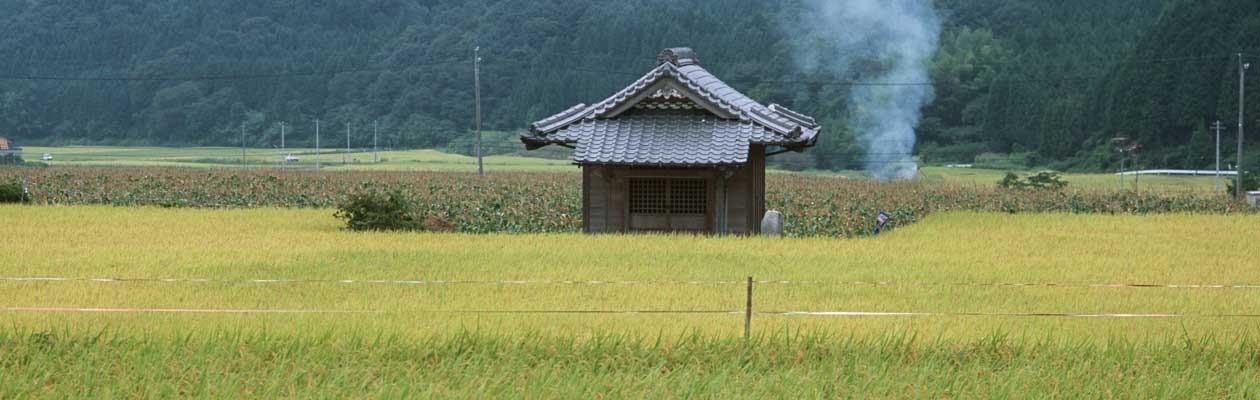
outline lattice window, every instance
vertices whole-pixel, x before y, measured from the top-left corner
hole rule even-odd
[[[632,178],[630,181],[630,212],[634,214],[665,214],[667,211],[668,184],[666,179],[660,178]]]
[[[706,181],[702,179],[674,179],[669,182],[670,189],[669,202],[669,206],[671,214],[680,215],[702,215],[706,214],[707,198]]]
[[[702,179],[635,178],[631,178],[630,183],[630,213],[635,214],[703,215],[707,213],[707,182]]]

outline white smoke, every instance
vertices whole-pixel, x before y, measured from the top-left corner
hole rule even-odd
[[[928,62],[936,52],[941,28],[939,19],[929,0],[803,0],[805,7],[799,15],[789,16],[784,25],[799,66],[807,72],[829,74],[832,79],[876,83],[929,83]],[[921,118],[921,109],[932,101],[934,94],[931,85],[853,85],[849,98],[849,128],[856,135],[857,143],[865,152],[864,164],[869,172],[880,180],[911,179],[918,170],[911,156],[916,140],[915,130]]]

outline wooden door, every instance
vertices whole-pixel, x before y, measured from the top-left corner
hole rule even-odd
[[[708,181],[702,178],[648,177],[629,178],[629,201],[630,231],[679,231],[702,232],[707,231],[710,218]]]

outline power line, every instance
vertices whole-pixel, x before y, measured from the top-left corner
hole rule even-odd
[[[110,82],[123,81],[127,82],[144,81],[205,81],[291,78],[334,75],[349,73],[374,72],[385,72],[396,71],[416,67],[446,65],[459,63],[462,61],[450,61],[437,63],[419,64],[396,67],[363,67],[317,71],[292,72],[282,73],[213,75],[163,76],[126,76],[104,77],[85,77],[38,75],[0,75],[0,80],[67,81]]]
[[[75,82],[93,82],[178,81],[209,81],[295,78],[334,75],[346,73],[381,72],[401,71],[410,68],[459,64],[464,61],[445,61],[440,62],[381,67],[360,67],[315,71],[271,73],[244,73],[217,75],[87,77],[44,75],[0,75],[0,80],[68,81]],[[733,78],[722,80],[726,82],[761,84],[803,84],[807,85],[893,87],[908,86],[933,86],[936,82],[892,82],[813,79],[786,79]],[[642,76],[643,72],[633,72],[608,69],[564,66],[563,67],[538,65],[530,61],[504,59],[498,60],[500,64],[524,65],[531,69],[592,73],[631,76]],[[996,83],[1041,83],[1052,82],[1085,81],[1103,76],[1104,73],[1071,77],[1036,79],[998,79],[990,81]],[[1186,57],[1103,63],[1096,64],[1103,65],[1150,63],[1186,62],[1234,56],[1221,56]]]

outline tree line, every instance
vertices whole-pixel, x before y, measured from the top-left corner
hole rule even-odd
[[[763,102],[775,102],[816,116],[829,128],[818,150],[795,156],[791,164],[819,168],[860,167],[861,157],[846,126],[848,86],[828,83],[844,77],[812,75],[793,65],[792,41],[780,24],[805,5],[799,1],[719,0],[121,0],[106,2],[0,0],[0,107],[0,134],[33,144],[239,145],[242,127],[249,147],[278,144],[281,122],[287,122],[289,146],[313,146],[313,120],[320,119],[328,137],[342,137],[347,123],[356,141],[370,141],[372,121],[379,120],[384,144],[396,147],[441,147],[468,135],[473,122],[472,48],[481,47],[484,127],[509,132],[579,102],[592,103],[625,86],[654,65],[654,56],[662,47],[696,47],[703,64],[734,87]],[[1059,169],[1106,169],[1119,163],[1109,139],[1123,134],[1143,143],[1142,160],[1150,166],[1198,168],[1208,162],[1207,124],[1218,118],[1230,123],[1228,109],[1236,106],[1236,68],[1227,56],[1241,51],[1259,54],[1260,5],[1245,0],[934,0],[944,22],[940,50],[929,66],[936,99],[923,113],[916,155],[929,162],[969,162],[985,154],[1015,154],[1022,163]],[[1248,108],[1260,112],[1260,95],[1251,94]]]

